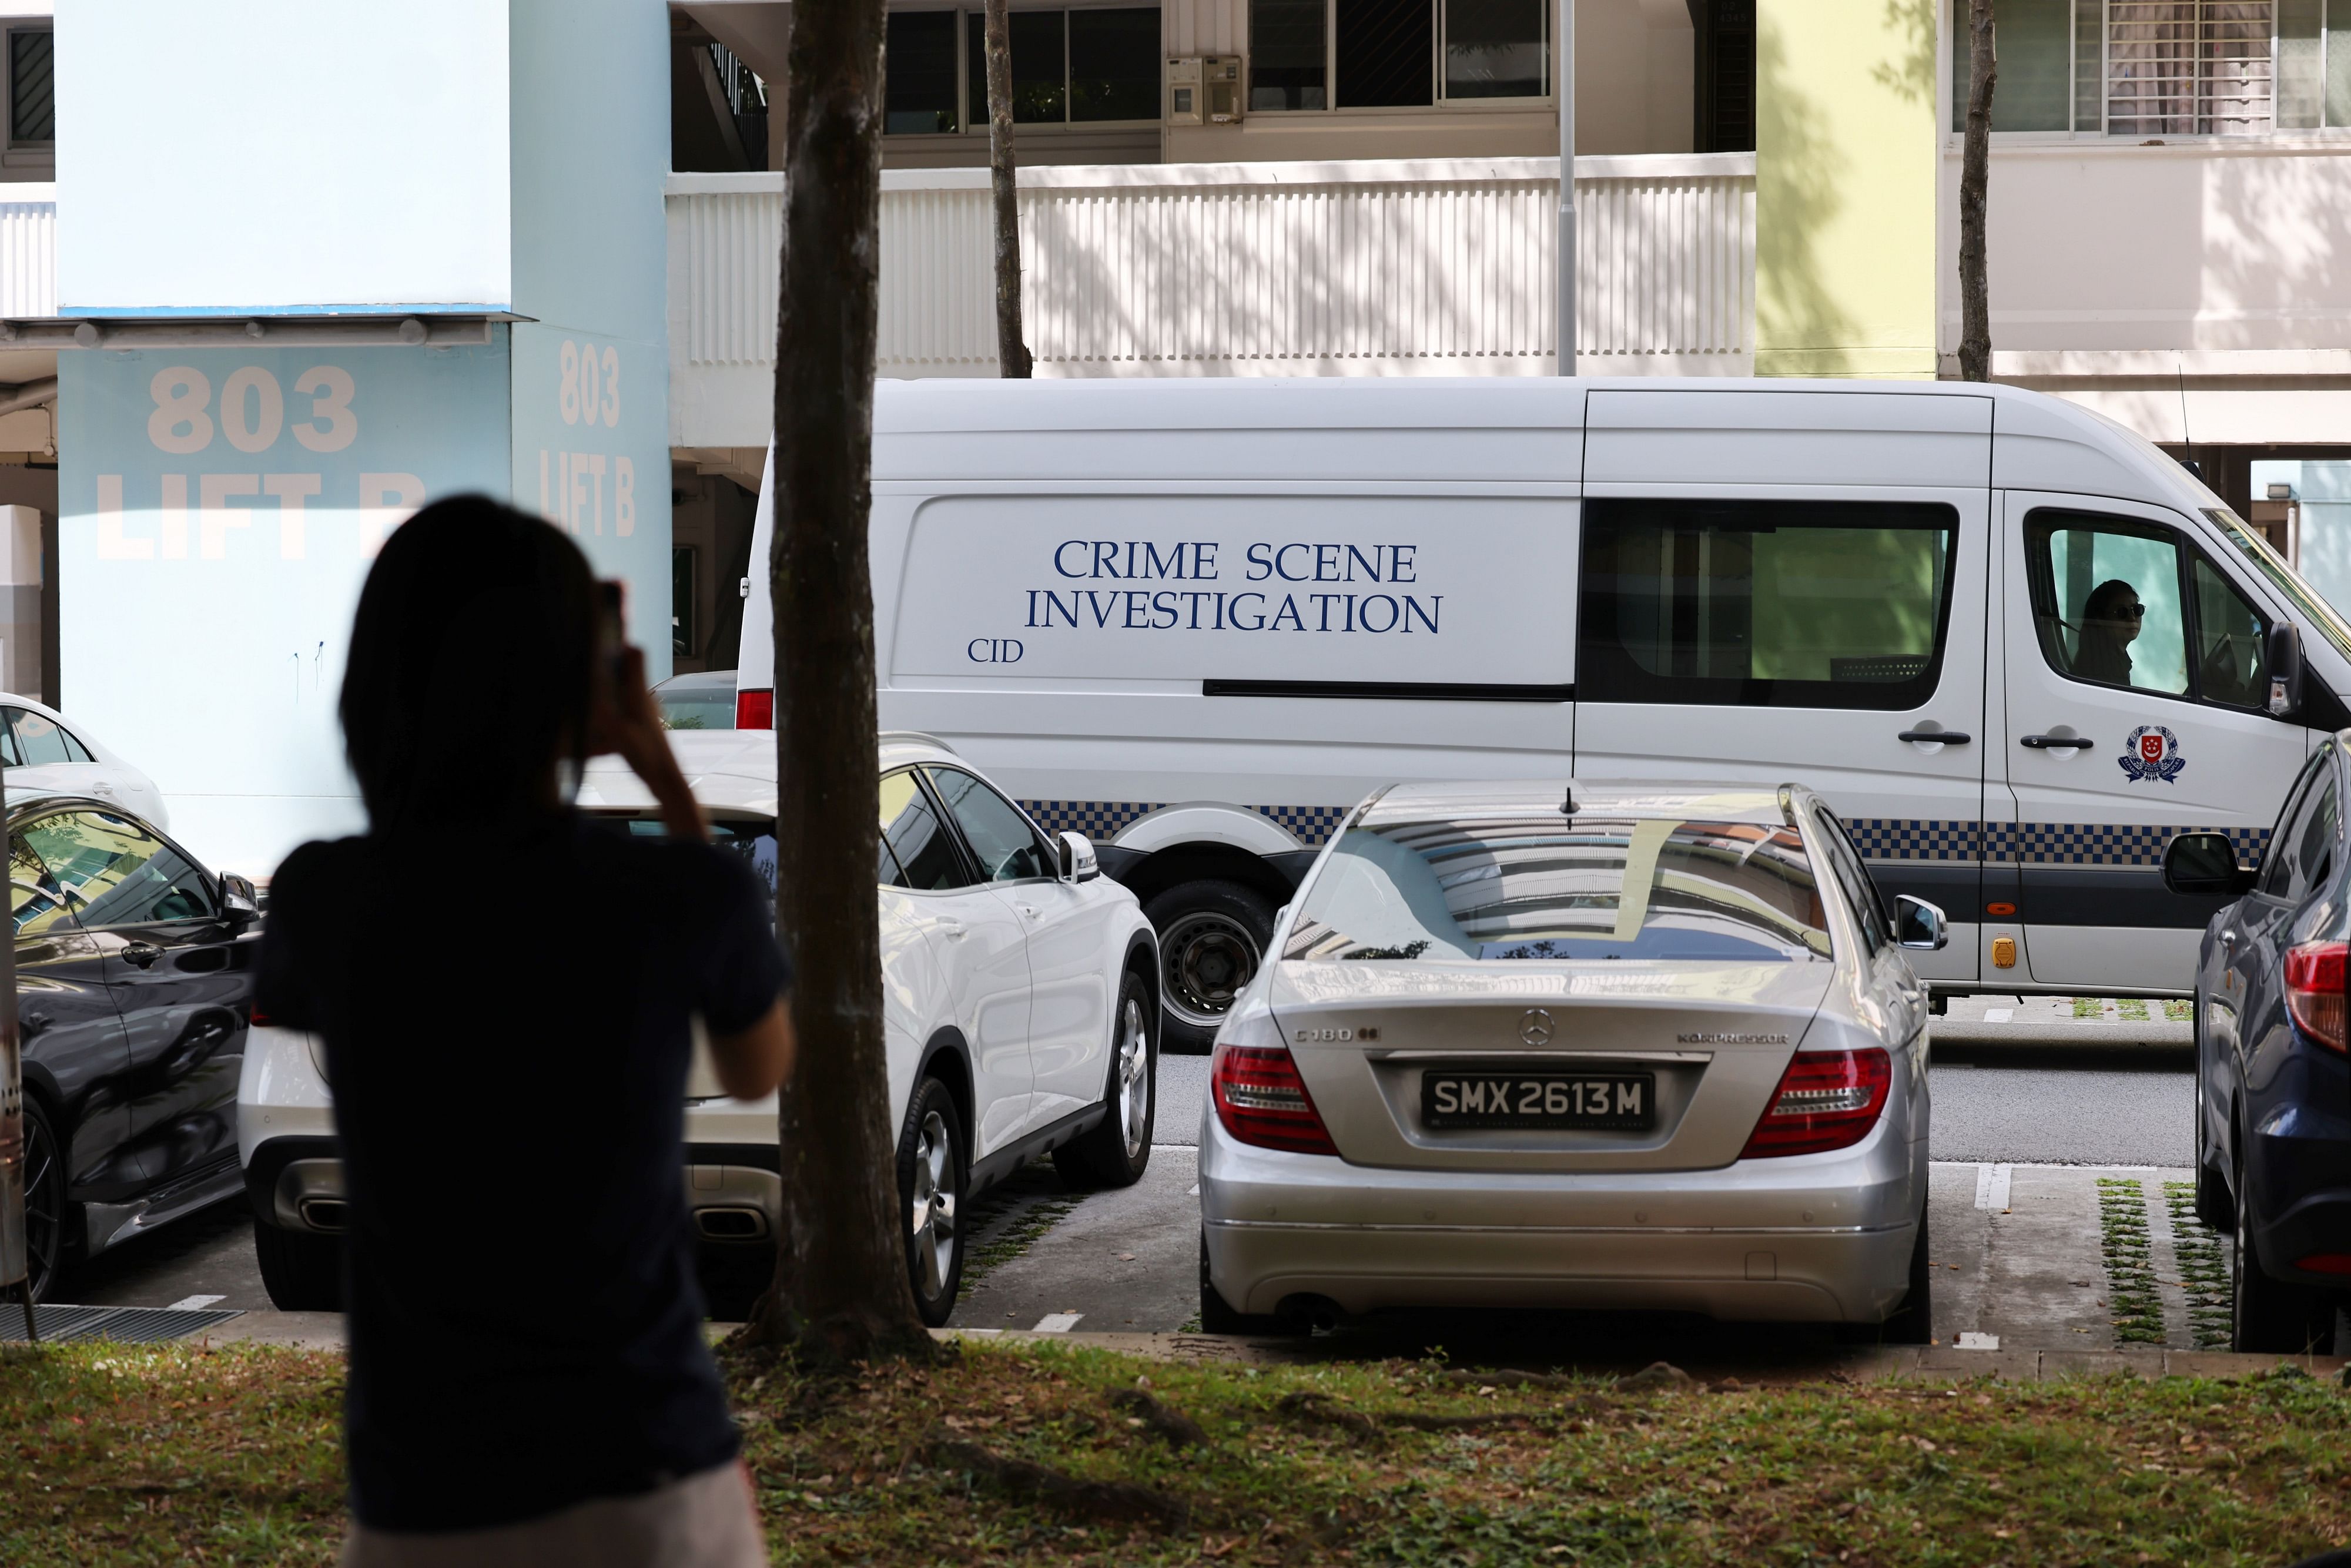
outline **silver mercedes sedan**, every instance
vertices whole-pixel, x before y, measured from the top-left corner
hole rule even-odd
[[[1807,789],[1560,781],[1404,785],[1374,794],[1346,818],[1278,921],[1268,963],[1236,1002],[1216,1042],[1200,1143],[1202,1327],[1211,1333],[1271,1332],[1392,1306],[1682,1309],[1731,1320],[1834,1321],[1900,1343],[1928,1340],[1927,992],[1902,951],[1943,945],[1943,913],[1908,896],[1886,908],[1843,827]]]

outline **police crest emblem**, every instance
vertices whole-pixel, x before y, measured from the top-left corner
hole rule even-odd
[[[2174,782],[2185,766],[2177,737],[2167,727],[2148,726],[2133,730],[2126,740],[2125,753],[2117,761],[2129,781]]]

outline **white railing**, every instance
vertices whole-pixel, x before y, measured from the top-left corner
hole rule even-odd
[[[0,183],[0,319],[51,318],[57,315],[56,185]]]
[[[1554,361],[1555,159],[1036,168],[1020,172],[1025,328],[1040,374],[1550,373]],[[1587,373],[1746,373],[1753,364],[1753,158],[1750,153],[1579,160],[1579,369]],[[674,438],[677,445],[751,444],[763,432],[774,331],[780,175],[673,175],[669,188]],[[891,172],[883,175],[879,366],[882,375],[988,375],[996,372],[987,183],[985,170]]]

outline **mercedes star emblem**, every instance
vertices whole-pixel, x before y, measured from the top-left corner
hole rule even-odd
[[[1554,1026],[1551,1013],[1546,1009],[1535,1008],[1527,1010],[1520,1020],[1519,1033],[1523,1042],[1532,1046],[1541,1046],[1549,1043],[1553,1037]]]

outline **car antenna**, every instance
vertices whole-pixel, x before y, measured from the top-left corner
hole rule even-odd
[[[1560,809],[1562,815],[1572,818],[1576,812],[1576,807],[1573,795],[1572,782],[1565,787]]]

